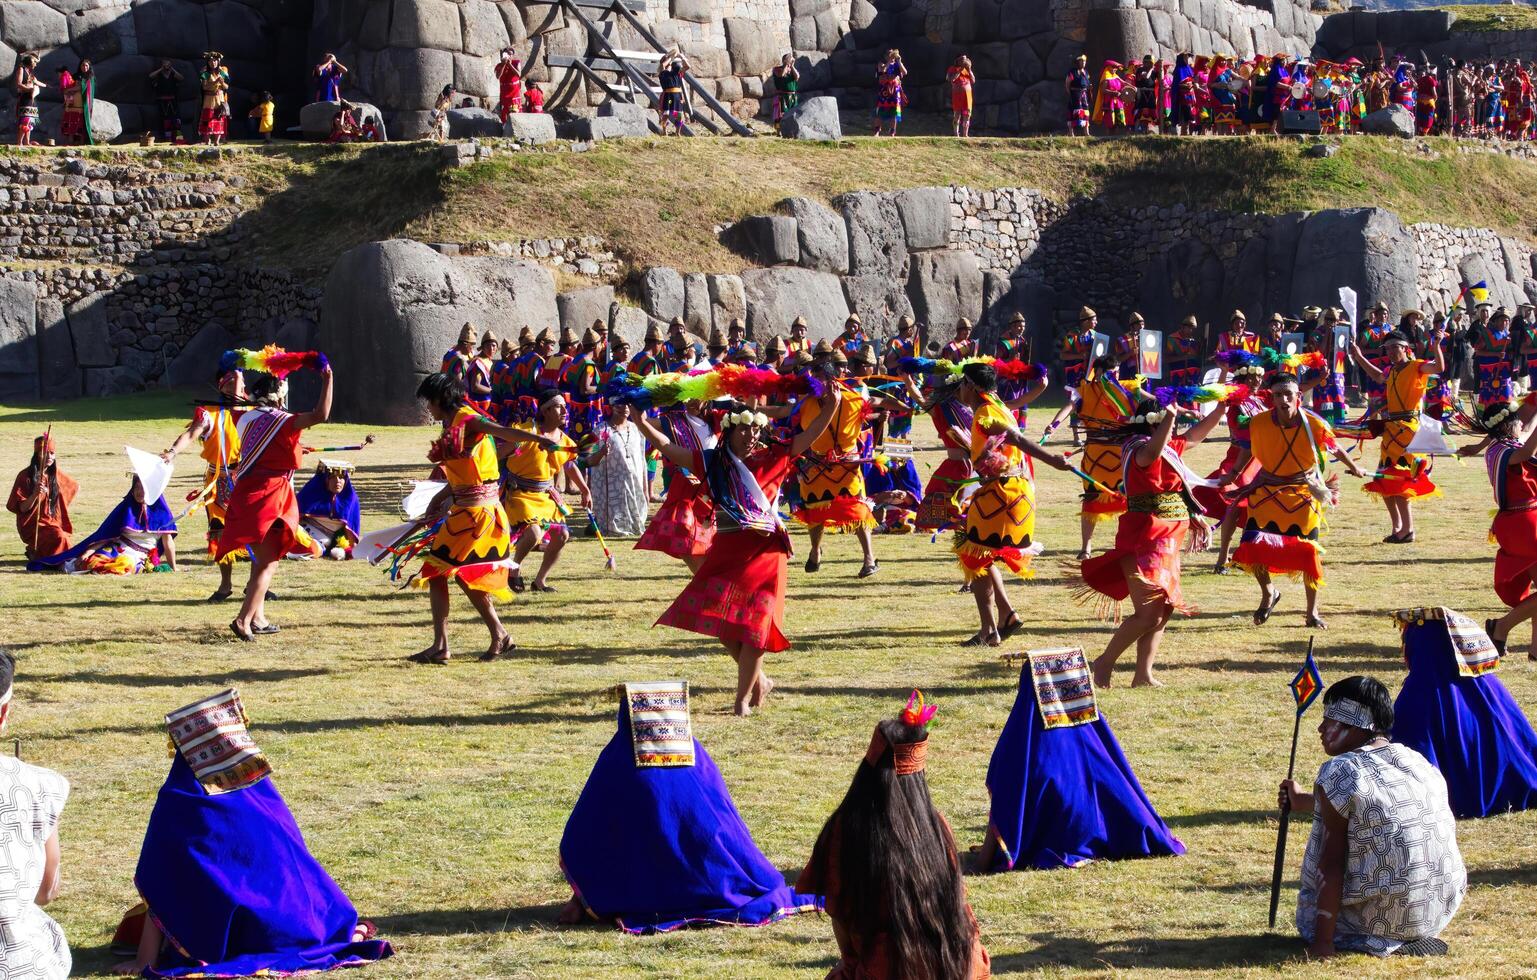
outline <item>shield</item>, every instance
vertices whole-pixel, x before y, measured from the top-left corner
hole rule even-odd
[[[1138,339],[1138,355],[1137,360],[1138,374],[1146,378],[1163,379],[1163,360],[1164,348],[1162,331],[1147,329],[1140,329]]]

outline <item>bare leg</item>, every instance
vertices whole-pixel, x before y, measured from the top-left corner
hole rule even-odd
[[[697,574],[704,561],[704,556],[687,556],[682,559],[689,569],[691,573]]]
[[[1216,565],[1219,570],[1226,567],[1230,559],[1232,539],[1238,523],[1241,511],[1237,504],[1231,504],[1223,518],[1220,529],[1219,554]]]
[[[1128,557],[1121,561],[1122,570],[1127,579],[1132,613],[1119,624],[1102,654],[1092,665],[1096,687],[1111,687],[1114,667],[1120,655],[1135,643],[1139,643],[1148,632],[1158,628],[1164,606],[1161,594],[1155,595],[1135,576],[1135,560]]]
[[[532,584],[534,591],[540,591],[547,587],[546,578],[556,562],[569,537],[569,531],[560,525],[551,528],[542,558],[539,570]]]
[[[252,567],[241,608],[235,622],[248,633],[254,625],[266,625],[264,610],[265,596],[275,575],[280,556],[275,555],[265,541],[253,548]]]
[[[1512,630],[1523,621],[1533,620],[1533,643],[1528,652],[1529,659],[1537,660],[1537,591],[1534,591],[1496,621],[1494,629],[1491,634],[1491,639],[1506,640]],[[1537,573],[1533,573],[1533,584],[1537,586]]]
[[[220,581],[217,592],[223,595],[228,595],[232,593],[233,587],[232,583],[233,561],[217,562],[220,577]]]
[[[1016,618],[1016,612],[1008,595],[1002,570],[996,563],[988,568],[988,576],[992,585],[995,620],[1000,632]]]
[[[999,642],[993,604],[994,581],[990,572],[979,576],[973,580],[972,594],[978,610],[980,623],[979,632],[968,642],[972,645],[981,645],[996,646]]]
[[[751,702],[755,687],[759,687],[759,678],[764,657],[764,650],[743,642],[740,647],[740,652],[736,658],[738,670],[735,712],[738,716],[747,716],[752,713],[753,707]]]
[[[1132,683],[1132,687],[1145,686],[1163,686],[1162,682],[1155,679],[1152,673],[1153,662],[1164,635],[1166,626],[1172,612],[1172,608],[1165,603],[1162,607],[1162,612],[1153,628],[1140,637],[1137,643],[1137,662]]]
[[[112,972],[122,975],[139,975],[147,968],[156,966],[163,942],[163,935],[154,918],[146,913],[135,960],[115,964]]]
[[[807,529],[810,546],[810,552],[807,559],[806,568],[808,572],[815,571],[819,568],[821,559],[821,550],[822,540],[826,529],[821,526],[812,526]]]
[[[863,569],[874,569],[877,565],[873,552],[873,543],[871,529],[861,525],[856,530],[856,536],[860,544],[863,554]]]
[[[1306,601],[1306,621],[1311,625],[1320,627],[1324,624],[1318,613],[1318,589],[1316,584],[1304,582]]]
[[[447,632],[447,622],[449,611],[449,597],[448,582],[443,579],[431,579],[428,587],[433,630],[433,643],[415,655],[416,659],[432,659],[439,662],[446,662],[449,657],[449,648]]]
[[[1260,588],[1261,594],[1260,608],[1267,610],[1266,616],[1268,619],[1268,610],[1273,608],[1276,596],[1272,583],[1271,577],[1267,569],[1257,566],[1253,572],[1254,577]],[[1261,625],[1261,617],[1256,613],[1256,625]]]
[[[515,592],[521,592],[524,587],[522,583],[522,567],[527,557],[539,543],[540,531],[536,524],[526,524],[517,533],[513,551],[513,560],[519,567],[513,572],[512,587]]]
[[[1082,546],[1077,557],[1080,561],[1088,559],[1093,554],[1091,545],[1096,523],[1095,519],[1091,515],[1084,513],[1080,518]]]
[[[492,596],[485,592],[473,589],[461,581],[460,587],[486,626],[490,635],[489,644],[486,654],[487,658],[492,658],[501,653],[505,647],[510,647],[510,637],[498,617]],[[448,591],[444,589],[446,601]]]

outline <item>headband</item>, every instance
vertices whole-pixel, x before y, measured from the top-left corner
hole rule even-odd
[[[763,427],[769,425],[769,418],[763,413],[745,409],[728,415],[723,420],[727,426],[752,425]]]
[[[565,394],[556,391],[543,401],[539,403],[538,410],[542,411],[549,405],[557,401],[564,404],[565,400]]]
[[[1518,411],[1518,404],[1513,402],[1508,404],[1505,408],[1484,420],[1483,426],[1487,428],[1492,428],[1503,423]]]
[[[882,758],[889,748],[891,752],[891,767],[898,776],[909,775],[924,772],[928,747],[927,738],[921,741],[891,746],[877,725],[865,756],[865,762],[874,767],[880,768]]]
[[[1345,697],[1324,706],[1323,716],[1338,723],[1383,735],[1376,726],[1373,714],[1367,706],[1357,701]]]

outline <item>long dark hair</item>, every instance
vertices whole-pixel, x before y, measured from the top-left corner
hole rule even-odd
[[[43,457],[46,447],[46,443],[40,443],[35,446],[29,469],[34,491],[45,474],[49,477],[49,493],[48,512],[54,512],[58,511],[60,490],[57,475],[57,459],[52,463],[45,466],[43,462]]]
[[[436,372],[425,377],[417,389],[416,397],[435,405],[445,412],[451,414],[465,401],[466,393],[463,383],[457,378],[444,372]]]
[[[889,959],[901,980],[963,980],[971,976],[974,929],[966,908],[964,886],[953,835],[931,801],[923,772],[898,776],[892,764],[893,747],[927,740],[925,727],[890,718],[878,726],[888,745],[876,765],[862,760],[845,798],[823,827],[813,851],[811,867],[825,866],[833,839],[837,838],[837,908],[828,909],[860,943],[868,945],[883,933],[891,945]]]

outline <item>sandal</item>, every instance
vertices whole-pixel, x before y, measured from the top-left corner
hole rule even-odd
[[[1489,637],[1494,646],[1499,657],[1503,659],[1506,655],[1506,649],[1508,638],[1504,639],[1497,639],[1495,636],[1495,630],[1498,624],[1498,620],[1494,618],[1485,619],[1484,628],[1486,633]]]
[[[1256,626],[1264,625],[1268,620],[1280,601],[1281,595],[1281,589],[1275,589],[1271,593],[1267,601],[1254,611],[1253,622]]]
[[[256,637],[249,631],[243,631],[240,627],[237,621],[231,621],[229,628],[232,633],[239,639],[244,642],[254,642]]]
[[[1220,561],[1214,565],[1213,574],[1220,575],[1228,575],[1230,572],[1230,567],[1228,563]]]
[[[1327,630],[1328,628],[1324,620],[1320,616],[1310,614],[1304,617],[1304,625],[1309,628],[1320,630]]]
[[[559,591],[555,587],[547,585],[541,585],[536,583],[529,586],[530,591],[534,592],[553,593]]]
[[[820,557],[812,556],[807,558],[803,569],[808,573],[814,573],[818,571],[820,567]]]
[[[406,658],[410,661],[419,664],[443,666],[448,664],[450,660],[450,654],[446,651],[439,651],[425,650]]]
[[[377,935],[378,931],[375,923],[370,920],[363,919],[359,919],[354,929],[353,936],[353,942],[365,942],[371,940]]]
[[[525,591],[526,587],[525,583],[521,575],[514,575],[509,584],[511,591],[517,594],[521,594]]]
[[[280,627],[272,623],[262,624],[264,625],[253,626],[250,631],[253,635],[270,635],[280,632]]]
[[[216,590],[208,597],[207,602],[214,603],[227,601],[232,595],[231,591]]]
[[[997,646],[999,642],[997,633],[986,633],[980,630],[975,635],[962,643],[961,647]]]
[[[512,642],[510,635],[505,635],[494,648],[489,649],[478,658],[479,662],[491,662],[517,648],[516,644]]]
[[[998,634],[1001,640],[1010,638],[1017,633],[1024,627],[1016,612],[1010,614],[1008,621],[1003,624],[1000,629]]]
[[[858,578],[867,578],[873,576],[879,570],[879,566],[878,562],[872,562],[871,564],[863,566],[858,574]]]

